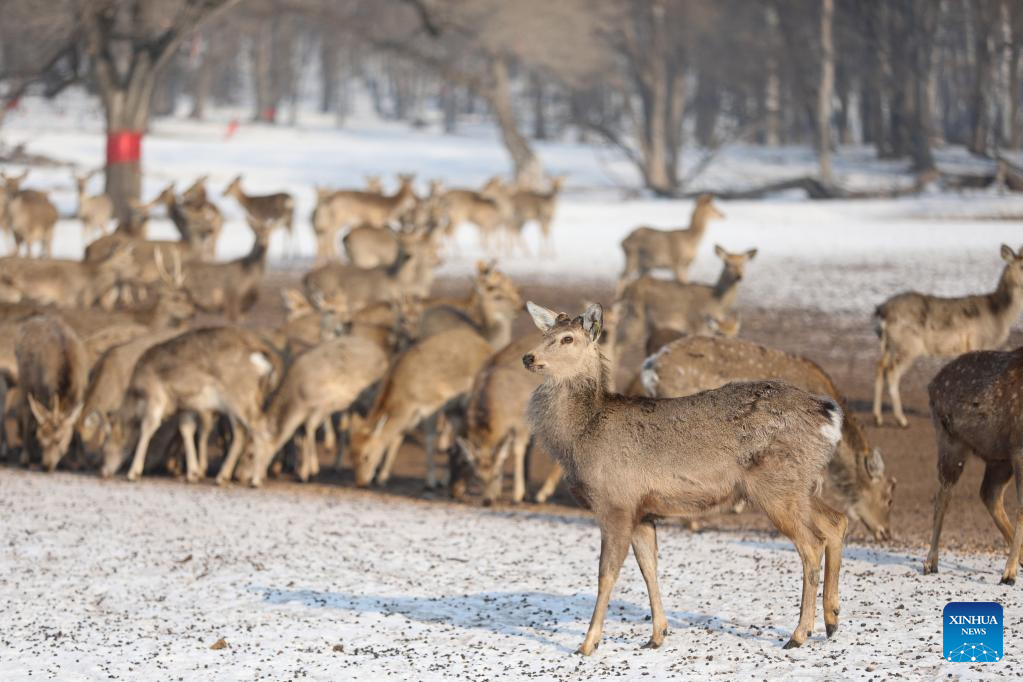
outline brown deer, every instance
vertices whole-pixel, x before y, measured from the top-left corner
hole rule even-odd
[[[8,257],[0,259],[0,289],[8,291],[4,298],[16,296],[17,300],[43,305],[89,307],[94,305],[110,290],[123,281],[133,279],[139,271],[132,249],[128,247],[113,251],[105,260],[88,262],[50,259],[35,259],[20,257]]]
[[[985,469],[980,496],[1010,550],[1000,583],[1015,584],[1023,541],[1023,506],[1017,510],[1014,525],[1009,522],[1004,506],[1004,492],[1010,480],[1014,478],[1017,500],[1023,505],[1023,423],[1020,412],[1020,397],[1023,386],[1023,347],[1012,351],[978,351],[962,355],[941,369],[928,386],[931,415],[937,439],[937,468],[939,488],[934,505],[934,519],[930,549],[923,567],[924,574],[936,573],[938,569],[939,541],[944,518],[953,488],[962,474],[966,460],[972,455],[984,461]]]
[[[29,318],[19,326],[15,345],[20,393],[23,403],[19,411],[22,419],[23,460],[27,462],[29,449],[37,442],[40,452],[42,466],[48,471],[54,471],[67,452],[82,407],[89,366],[85,350],[77,334],[60,318],[52,315],[40,315]]]
[[[365,185],[365,191],[378,194],[383,194],[383,187],[382,180],[380,175],[364,175]]]
[[[105,234],[114,215],[114,206],[111,198],[106,192],[90,196],[87,192],[87,186],[89,181],[99,170],[94,171],[81,175],[74,173],[74,180],[76,185],[78,202],[77,217],[81,220],[83,240],[87,242],[91,240],[93,234],[101,237]]]
[[[418,200],[413,187],[414,175],[399,175],[400,187],[393,195],[383,195],[371,191],[343,190],[332,192],[318,189],[317,205],[313,213],[312,222],[317,238],[317,262],[322,263],[337,256],[337,235],[346,227],[358,224],[366,224],[378,228],[382,228],[398,221],[402,215],[413,208]]]
[[[860,520],[879,542],[891,538],[890,515],[896,481],[885,474],[884,460],[880,450],[871,446],[859,422],[854,415],[845,409],[845,401],[826,372],[808,359],[739,339],[702,336],[687,336],[667,344],[643,363],[642,380],[648,396],[658,398],[681,397],[716,388],[733,381],[778,380],[815,394],[830,397],[843,407],[845,417],[842,427],[842,439],[828,467],[828,481],[843,501],[852,520]]]
[[[247,216],[251,216],[258,224],[265,225],[271,230],[281,227],[285,229],[290,239],[293,234],[294,211],[295,205],[294,199],[290,194],[281,192],[265,195],[246,195],[241,186],[241,175],[237,175],[222,193],[224,197],[233,196],[246,212]]]
[[[625,287],[615,306],[618,311],[615,349],[619,356],[630,349],[642,348],[647,337],[657,328],[670,329],[689,334],[714,334],[721,322],[735,318],[734,307],[740,284],[744,278],[746,266],[757,254],[757,249],[751,249],[743,253],[731,253],[716,245],[715,254],[722,260],[723,268],[718,280],[714,285],[710,285],[661,280],[648,276],[641,277]],[[729,324],[739,325],[737,319]]]
[[[364,488],[374,481],[381,486],[387,483],[393,463],[405,436],[422,422],[426,422],[427,488],[436,488],[438,480],[435,464],[435,456],[440,429],[438,422],[442,408],[464,395],[469,389],[476,373],[493,351],[487,341],[470,329],[460,328],[430,337],[414,344],[396,359],[384,380],[367,420],[353,424],[352,455],[356,484]]]
[[[439,212],[445,216],[447,225],[445,234],[452,237],[460,225],[467,223],[473,224],[478,228],[481,247],[488,252],[492,251],[496,244],[495,240],[510,222],[512,217],[510,206],[494,198],[470,189],[453,189],[442,191],[438,185],[435,199]]]
[[[298,356],[289,368],[270,400],[262,425],[254,433],[252,486],[260,485],[274,456],[292,437],[298,428],[304,425],[305,434],[297,477],[304,482],[319,472],[319,463],[316,451],[316,432],[319,426],[334,413],[348,409],[363,392],[381,378],[387,369],[387,358],[377,345],[363,338],[348,336],[324,342]]]
[[[134,368],[123,402],[113,417],[109,434],[104,445],[102,475],[108,477],[115,474],[127,457],[134,441],[134,451],[127,477],[132,482],[141,478],[150,441],[162,423],[179,414],[179,430],[185,447],[186,475],[188,481],[196,481],[205,473],[199,468],[195,439],[197,416],[207,412],[221,412],[230,420],[234,436],[217,478],[218,485],[229,482],[247,439],[260,418],[263,401],[281,375],[281,363],[279,358],[261,337],[252,332],[234,327],[215,327],[190,330],[149,348],[140,357]]]
[[[528,416],[536,438],[560,463],[576,497],[594,512],[601,536],[597,603],[580,654],[591,655],[599,643],[611,593],[631,543],[649,592],[653,629],[649,647],[660,647],[668,628],[657,582],[656,518],[698,514],[739,494],[761,506],[778,530],[793,540],[803,566],[803,588],[799,622],[785,648],[801,646],[813,632],[821,558],[825,557],[824,618],[829,638],[837,630],[839,606],[838,583],[846,517],[825,504],[814,491],[841,438],[842,410],[834,400],[815,396],[780,382],[735,383],[684,398],[660,399],[622,396],[608,392],[608,367],[596,341],[602,329],[602,308],[596,303],[574,319],[528,302],[527,306],[544,339],[522,359],[526,368],[544,378],[530,400]]]
[[[226,262],[189,261],[183,265],[183,287],[194,305],[205,312],[222,312],[228,320],[235,321],[244,313],[249,311],[258,299],[259,287],[265,271],[270,230],[265,225],[258,223],[251,216],[247,219],[255,235],[254,242],[249,254],[241,258]]]
[[[510,342],[513,322],[524,305],[519,288],[511,278],[499,270],[494,262],[478,261],[477,272],[470,295],[464,300],[446,300],[429,302],[422,313],[419,328],[419,337],[423,338],[458,327],[468,327],[485,337],[495,349],[502,348]]]
[[[169,217],[184,241],[190,245],[191,250],[205,260],[214,260],[216,246],[223,224],[223,217],[213,204],[205,200],[201,202],[180,202],[174,192],[173,182],[150,202],[152,206],[163,204]],[[201,196],[205,197],[204,190]]]
[[[31,189],[21,189],[21,184],[28,171],[20,176],[4,176],[2,189],[5,199],[3,203],[4,213],[2,220],[12,235],[15,243],[15,254],[20,255],[23,251],[26,257],[31,256],[32,245],[36,243],[40,244],[40,255],[47,258],[51,256],[53,233],[59,216],[56,208],[44,192]]]
[[[875,329],[881,343],[881,355],[876,370],[873,411],[876,424],[882,425],[882,392],[887,382],[895,420],[902,428],[909,425],[904,414],[899,387],[902,376],[920,356],[949,357],[970,351],[997,348],[1006,342],[1012,325],[1023,311],[1023,249],[1016,253],[1008,245],[1001,245],[1001,257],[1006,263],[995,291],[989,294],[952,298],[945,298],[910,292],[899,294],[887,300],[875,309]]]
[[[713,204],[713,195],[703,194],[696,201],[688,229],[664,230],[646,226],[637,227],[621,243],[626,259],[625,267],[620,280],[624,283],[648,274],[652,269],[670,269],[678,282],[688,282],[688,269],[695,259],[710,220],[725,218],[724,214]]]
[[[511,195],[514,218],[512,230],[520,239],[525,224],[530,221],[536,221],[540,228],[541,238],[540,253],[545,253],[550,257],[554,257],[554,249],[551,229],[558,198],[563,188],[566,177],[562,176],[552,177],[550,189],[546,192],[540,192],[529,189],[519,189]]]
[[[436,245],[426,236],[403,242],[403,247],[394,262],[386,266],[364,269],[353,265],[333,262],[316,267],[303,277],[303,287],[308,300],[318,306],[324,303],[333,305],[343,301],[348,310],[355,311],[373,303],[398,300],[407,295],[425,297],[432,286],[434,267],[440,263]]]

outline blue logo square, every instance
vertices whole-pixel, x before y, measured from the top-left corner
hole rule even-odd
[[[950,602],[943,608],[943,657],[950,662],[993,662],[1000,661],[1004,655],[1003,644],[1003,607],[995,602]]]

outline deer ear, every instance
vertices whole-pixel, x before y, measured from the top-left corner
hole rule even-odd
[[[528,300],[526,306],[528,311],[537,327],[545,333],[554,327],[558,317],[555,312],[538,305]]]
[[[591,341],[595,341],[599,338],[603,325],[603,307],[598,303],[593,303],[588,306],[582,317],[583,321],[583,328],[588,334]]]
[[[1001,245],[1001,257],[1007,262],[1012,262],[1015,258],[1015,254],[1012,249],[1012,248],[1005,244]]]
[[[49,415],[49,410],[36,399],[34,395],[28,393],[27,395],[30,408],[33,415],[37,423],[42,423],[46,421]]]
[[[79,417],[84,406],[84,403],[79,402],[71,411],[66,417],[67,421],[73,424],[76,423]]]
[[[866,459],[866,469],[871,478],[876,480],[883,477],[885,469],[884,461],[880,451],[878,448],[874,448]]]
[[[754,248],[749,250],[745,253],[747,260],[752,260],[756,256],[758,252],[758,248]]]
[[[720,245],[714,244],[714,252],[716,256],[722,259],[726,257],[727,253]]]

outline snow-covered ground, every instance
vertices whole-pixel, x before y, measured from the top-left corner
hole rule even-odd
[[[661,650],[639,649],[650,635],[645,587],[631,556],[613,595],[603,643],[591,659],[573,655],[585,632],[595,596],[598,533],[588,517],[470,508],[312,486],[280,486],[258,491],[155,480],[135,484],[70,474],[47,475],[2,468],[0,480],[0,680],[51,678],[67,681],[101,679],[415,679],[689,679],[856,679],[1021,678],[1021,588],[1000,586],[1001,557],[945,554],[938,575],[922,577],[920,553],[848,546],[843,559],[841,628],[833,640],[825,640],[819,608],[815,636],[799,650],[781,649],[797,619],[800,580],[797,555],[786,539],[766,534],[689,533],[676,526],[661,526],[660,578],[671,631]],[[1006,611],[1005,658],[996,664],[947,663],[941,659],[941,610],[947,601],[961,599],[999,601]]]
[[[1000,268],[998,245],[1023,243],[1023,197],[986,193],[934,194],[896,200],[815,202],[789,194],[765,201],[721,202],[728,219],[712,224],[692,274],[697,280],[714,280],[720,266],[712,251],[716,242],[733,251],[758,246],[759,253],[743,286],[742,302],[769,307],[807,307],[865,315],[879,302],[900,289],[915,288],[951,295],[992,288]],[[252,238],[233,199],[219,198],[219,191],[239,172],[248,192],[290,191],[298,198],[298,256],[311,256],[315,247],[308,219],[314,203],[314,186],[359,187],[367,174],[380,174],[393,185],[396,172],[415,172],[421,192],[434,177],[451,186],[479,186],[491,175],[507,173],[509,160],[491,128],[468,124],[462,134],[452,136],[358,117],[338,130],[328,120],[306,115],[298,128],[243,124],[233,138],[225,139],[225,123],[238,112],[222,112],[205,124],[175,118],[157,121],[144,144],[145,197],[150,197],[172,180],[182,189],[203,173],[210,176],[209,186],[229,220],[218,250],[224,259],[246,253]],[[636,184],[635,171],[619,156],[600,146],[561,141],[536,145],[547,169],[553,174],[568,173],[568,185],[553,227],[558,258],[547,260],[521,254],[502,257],[502,266],[516,276],[611,281],[622,268],[619,242],[635,225],[680,226],[687,224],[692,202],[624,198],[616,183]],[[71,161],[83,168],[100,166],[105,142],[95,104],[75,100],[61,107],[31,99],[6,119],[2,137],[8,145],[25,142],[29,151]],[[813,151],[801,148],[766,149],[737,146],[723,152],[696,185],[733,188],[814,172]],[[838,180],[851,188],[892,187],[906,183],[905,162],[877,161],[869,148],[846,148],[836,156]],[[69,169],[33,169],[27,185],[50,189],[63,214],[72,214],[75,205]],[[466,273],[481,255],[472,229],[461,230],[459,256],[450,256],[443,269],[450,274]],[[58,229],[57,252],[75,258],[83,249],[78,223],[64,219]],[[986,164],[955,148],[938,151],[939,164],[946,169],[981,169]],[[173,227],[165,220],[157,220],[152,230],[153,237],[173,237]],[[283,235],[276,235],[271,257],[280,262],[285,252]],[[536,245],[536,227],[529,227],[526,239]],[[685,157],[694,164],[701,153],[693,150]]]

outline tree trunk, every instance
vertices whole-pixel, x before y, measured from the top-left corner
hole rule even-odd
[[[993,77],[994,59],[993,48],[991,44],[993,23],[992,8],[988,5],[993,3],[989,0],[978,0],[973,4],[974,12],[975,39],[974,48],[974,61],[975,69],[973,82],[974,86],[970,100],[971,104],[971,128],[968,147],[971,152],[982,155],[988,153],[988,141],[991,129],[990,104],[989,100]]]
[[[715,75],[711,70],[700,74],[697,85],[695,103],[696,111],[695,134],[697,142],[704,148],[709,148],[713,146],[715,141],[715,132],[721,104],[721,88]]]
[[[821,41],[821,72],[817,106],[818,149],[821,180],[827,184],[832,181],[831,148],[831,114],[834,85],[834,57],[833,32],[834,0],[821,0],[821,21],[820,25]]]
[[[440,99],[443,112],[443,129],[445,133],[450,134],[454,133],[457,128],[458,106],[457,92],[453,85],[445,82],[441,84]]]
[[[321,113],[329,113],[335,110],[338,97],[338,48],[332,31],[326,30],[321,33],[320,52],[321,76],[321,86],[320,109]]]
[[[212,88],[214,77],[214,60],[211,54],[211,49],[208,43],[201,58],[195,76],[193,86],[193,105],[189,117],[195,120],[203,120],[207,104]]]
[[[530,85],[533,108],[533,138],[537,140],[545,140],[548,138],[545,108],[543,82],[539,75],[532,73],[530,79]]]
[[[765,7],[765,21],[767,26],[768,38],[771,42],[766,64],[766,75],[764,93],[764,102],[765,122],[764,141],[767,146],[778,146],[781,141],[781,81],[779,73],[779,61],[777,56],[778,44],[778,15],[773,4],[767,3]]]
[[[543,182],[543,170],[539,160],[533,151],[528,141],[519,131],[515,117],[510,92],[507,65],[502,58],[494,58],[491,62],[491,73],[492,83],[486,90],[486,96],[498,123],[504,145],[512,158],[516,179],[521,186],[539,189]]]
[[[101,97],[106,113],[106,130],[108,138],[105,180],[105,191],[113,200],[118,221],[130,226],[132,203],[140,198],[142,181],[141,158],[141,139],[148,126],[152,95],[156,82],[156,74],[142,58],[132,71],[130,79],[124,88],[101,89]],[[132,136],[137,136],[133,143]]]
[[[272,36],[269,21],[261,20],[252,38],[252,42],[250,46],[250,58],[253,78],[255,111],[252,120],[273,124],[276,120],[276,102],[273,96],[272,69],[271,53],[272,49]]]
[[[1009,72],[1009,93],[1010,107],[1009,112],[1010,134],[1009,145],[1012,150],[1019,150],[1023,145],[1023,109],[1020,102],[1021,93],[1020,74],[1020,62],[1022,45],[1018,42],[1013,45],[1010,53]],[[1023,40],[1023,36],[1013,36],[1014,41]]]

